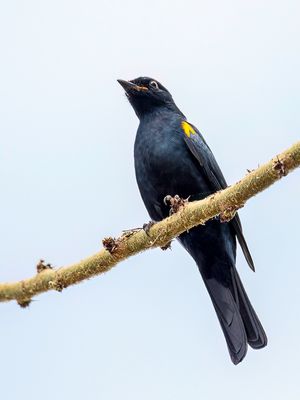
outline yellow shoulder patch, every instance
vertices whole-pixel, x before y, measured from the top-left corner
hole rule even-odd
[[[186,136],[190,137],[192,133],[193,134],[196,134],[196,132],[192,126],[187,122],[186,121],[182,121],[181,124],[181,126],[183,130],[186,135]]]

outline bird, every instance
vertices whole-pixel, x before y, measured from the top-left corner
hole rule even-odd
[[[152,221],[157,222],[169,216],[170,208],[165,200],[166,196],[176,196],[193,201],[202,199],[228,186],[221,170],[211,150],[200,131],[189,121],[176,105],[170,92],[158,81],[149,77],[141,77],[131,80],[117,79],[122,87],[139,120],[134,146],[134,164],[137,183],[143,201]],[[236,365],[245,358],[249,344],[254,350],[267,346],[267,336],[257,315],[247,295],[236,268],[236,249],[238,240],[249,267],[254,271],[254,263],[243,234],[241,222],[237,213],[231,221],[223,222],[218,218],[213,219],[182,234],[177,238],[196,263],[212,302],[224,335],[232,362]]]

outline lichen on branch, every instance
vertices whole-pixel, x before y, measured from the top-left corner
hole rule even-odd
[[[244,206],[247,200],[264,190],[296,168],[300,166],[300,142],[297,142],[290,148],[255,170],[250,171],[247,175],[235,184],[200,201],[189,202],[185,201],[167,218],[151,226],[146,233],[144,229],[123,230],[123,235],[118,238],[105,238],[103,242],[104,248],[97,253],[77,263],[56,269],[42,260],[37,264],[37,273],[31,278],[16,282],[0,283],[0,302],[16,300],[20,306],[24,307],[28,306],[32,298],[41,293],[51,290],[61,291],[67,287],[108,271],[121,261],[140,252],[157,247],[166,248],[173,238],[190,229],[205,222],[218,215],[225,221],[230,220],[238,209]]]

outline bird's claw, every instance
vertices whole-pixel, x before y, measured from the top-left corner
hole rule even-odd
[[[164,197],[163,201],[165,205],[170,207],[171,206],[172,196],[170,195],[168,195]]]
[[[175,195],[173,198],[171,195],[167,195],[163,200],[165,205],[169,207],[170,207],[170,215],[171,215],[178,212],[181,208],[185,206],[185,204],[189,202],[189,197],[185,199],[181,198],[179,195]]]

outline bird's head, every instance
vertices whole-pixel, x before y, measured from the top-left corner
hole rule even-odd
[[[169,91],[160,83],[152,78],[146,77],[141,77],[128,81],[119,79],[118,81],[125,91],[127,97],[139,118],[147,114],[152,112],[159,107],[163,107],[178,110]]]

